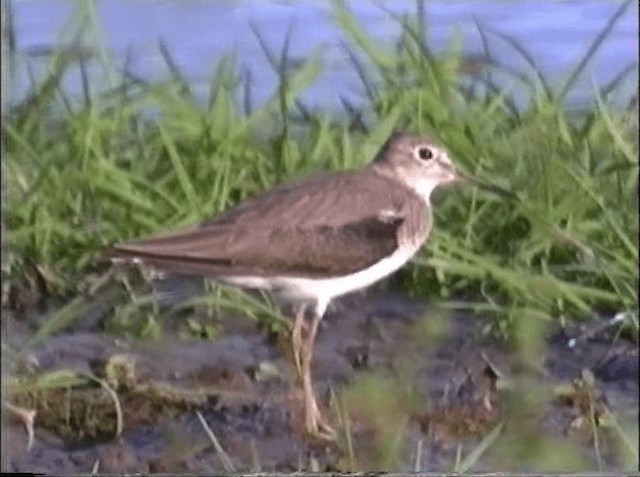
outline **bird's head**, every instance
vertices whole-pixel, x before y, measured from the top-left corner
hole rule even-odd
[[[372,167],[378,172],[391,177],[403,183],[412,189],[428,202],[431,192],[438,186],[461,179],[445,150],[427,137],[419,137],[401,133],[396,133],[387,141],[372,163]]]

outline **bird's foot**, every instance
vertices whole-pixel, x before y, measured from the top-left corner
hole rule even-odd
[[[307,409],[306,422],[306,430],[309,435],[318,439],[329,441],[335,441],[337,437],[337,433],[333,427],[329,425],[320,413],[317,407],[311,409]]]
[[[16,406],[9,403],[5,403],[4,406],[10,413],[18,418],[22,422],[25,427],[27,434],[27,451],[31,449],[33,445],[35,437],[34,423],[36,415],[36,410],[31,409],[27,409]]]
[[[325,441],[331,442],[335,442],[337,438],[337,433],[334,429],[330,427],[320,428],[312,431],[308,431],[309,435],[314,438]]]
[[[333,428],[325,419],[320,412],[315,395],[310,385],[309,380],[304,387],[305,417],[305,425],[307,433],[312,436],[323,440],[336,441],[337,433]]]

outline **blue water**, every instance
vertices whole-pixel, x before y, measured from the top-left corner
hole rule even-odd
[[[97,19],[116,64],[121,67],[129,55],[129,70],[139,77],[154,80],[166,78],[169,72],[158,48],[158,40],[163,40],[183,73],[190,79],[192,88],[198,97],[205,99],[216,63],[225,53],[235,52],[240,67],[251,69],[253,81],[252,98],[256,105],[271,95],[277,86],[277,76],[269,66],[250,27],[252,22],[265,39],[271,51],[279,52],[291,23],[293,28],[289,55],[293,59],[302,60],[322,46],[323,73],[302,97],[307,106],[327,110],[340,109],[340,96],[358,104],[363,90],[344,48],[346,40],[332,19],[330,2],[322,0],[291,1],[259,0],[183,0],[179,1],[123,0],[103,0],[96,3]],[[480,38],[474,19],[491,28],[514,38],[530,52],[543,72],[558,88],[583,57],[590,44],[621,4],[616,1],[586,0],[569,2],[543,1],[429,1],[425,2],[429,45],[435,52],[444,51],[456,38],[461,42],[463,53],[482,54]],[[64,38],[65,28],[77,3],[63,0],[11,0],[13,26],[20,59],[9,87],[9,95],[14,101],[25,96],[30,86],[27,65],[39,75],[46,67],[47,53]],[[594,84],[604,85],[638,57],[638,7],[634,2],[620,18],[568,97],[568,105],[579,105],[589,101]],[[367,32],[391,52],[400,25],[373,2],[352,0],[350,7]],[[501,63],[526,71],[527,67],[521,56],[502,40],[491,37],[492,52]],[[619,104],[625,104],[637,88],[637,73],[628,74],[619,95]],[[65,88],[79,96],[82,87],[79,72],[75,71],[65,77]],[[383,2],[398,13],[415,11],[415,1]],[[108,82],[96,63],[89,63],[93,85]]]

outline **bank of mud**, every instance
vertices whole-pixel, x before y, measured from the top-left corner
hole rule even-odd
[[[359,296],[343,299],[324,321],[317,340],[313,368],[317,392],[330,420],[344,431],[336,444],[309,439],[302,431],[302,400],[291,363],[286,336],[268,335],[252,321],[229,315],[217,321],[222,335],[214,340],[187,341],[168,335],[160,342],[134,342],[78,327],[50,337],[30,351],[19,348],[21,323],[12,323],[2,351],[10,363],[14,385],[8,387],[8,402],[21,409],[35,410],[35,440],[27,451],[27,434],[21,420],[10,412],[4,428],[5,470],[49,473],[122,472],[210,473],[232,469],[244,471],[349,470],[372,469],[450,471],[483,442],[488,448],[473,470],[533,470],[555,466],[556,470],[628,470],[635,460],[617,425],[637,440],[637,427],[626,427],[638,417],[638,353],[635,344],[616,338],[609,330],[585,337],[568,347],[569,339],[580,334],[581,329],[546,329],[537,360],[525,362],[522,351],[481,333],[485,321],[472,315],[435,313],[429,304],[396,296],[370,298]],[[63,369],[72,384],[50,389],[30,388],[25,377]],[[218,449],[207,434],[200,416],[214,434]]]

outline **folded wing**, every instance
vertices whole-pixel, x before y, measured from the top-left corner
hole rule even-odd
[[[353,175],[343,174],[316,178],[293,186],[284,186],[247,202],[195,228],[169,235],[113,246],[105,252],[110,258],[136,259],[146,264],[177,273],[213,276],[256,276],[281,275],[311,277],[326,277],[352,273],[369,266],[394,252],[399,245],[399,229],[405,221],[401,209],[403,190],[381,197],[375,180],[355,180]],[[389,207],[398,204],[397,211],[389,215]]]

